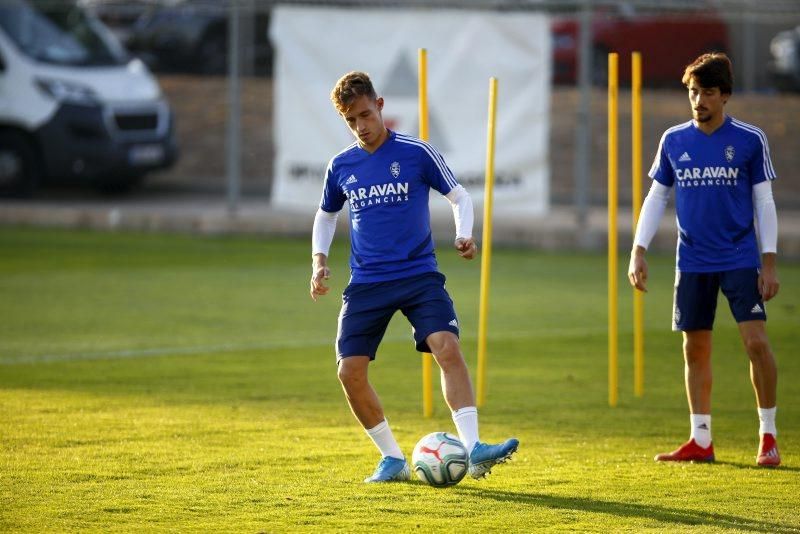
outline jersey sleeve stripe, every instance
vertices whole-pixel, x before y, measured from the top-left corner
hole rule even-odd
[[[456,187],[458,183],[454,176],[445,163],[441,155],[429,144],[423,141],[400,134],[396,134],[396,141],[421,147],[431,158],[437,166],[441,175],[444,177],[448,185],[452,188]]]
[[[661,157],[664,143],[668,135],[671,133],[691,126],[691,121],[674,126],[667,129],[662,136],[659,144],[658,149],[651,168],[648,173],[648,176],[652,178],[656,175],[660,167]]]
[[[328,165],[327,170],[330,170],[335,160],[341,156],[359,146],[357,140],[343,149],[332,157],[329,161]]]
[[[763,170],[766,177],[771,180],[777,178],[772,163],[767,138],[763,131],[757,127],[732,118],[732,124],[739,128],[757,135],[760,141],[762,148],[763,166]]]
[[[762,146],[762,153],[764,161],[764,170],[765,176],[770,179],[775,179],[776,174],[772,165],[768,144],[766,136],[762,130],[754,126],[732,118],[732,123],[736,126],[749,132],[754,133],[758,136]]]
[[[443,158],[433,146],[423,141],[410,137],[404,135],[398,134],[396,138],[398,141],[418,146],[424,149],[436,164],[440,172],[448,184],[451,188],[455,187],[459,184],[445,163]]]
[[[663,145],[667,135],[666,131],[662,136],[660,140],[656,154],[651,167],[647,174],[651,178],[655,177],[660,167],[661,155],[663,149]]]

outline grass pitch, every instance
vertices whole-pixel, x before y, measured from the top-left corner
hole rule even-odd
[[[673,258],[653,257],[646,305],[646,381],[643,399],[632,397],[630,294],[623,272],[620,278],[620,404],[615,410],[607,407],[606,261],[603,255],[549,254],[516,250],[495,250],[489,326],[488,403],[480,411],[481,438],[490,442],[516,435],[522,443],[514,461],[497,468],[487,481],[465,480],[454,488],[434,489],[419,482],[363,485],[379,457],[349,411],[335,376],[333,346],[340,293],[347,280],[347,247],[340,238],[332,253],[332,294],[315,303],[308,298],[309,245],[306,241],[115,234],[1,228],[0,239],[0,531],[444,531],[747,531],[800,532],[798,485],[800,434],[799,336],[800,264],[780,264],[781,293],[770,306],[768,328],[779,365],[779,437],[784,465],[777,469],[756,469],[757,419],[747,360],[725,302],[720,302],[715,335],[714,436],[718,462],[714,465],[655,464],[652,455],[676,447],[689,434],[679,335],[669,331]],[[434,419],[421,417],[421,369],[403,316],[397,314],[370,372],[397,438],[408,455],[419,437],[436,430],[455,431],[438,392]],[[444,245],[438,255],[459,315],[467,361],[474,370],[480,263],[460,260]]]

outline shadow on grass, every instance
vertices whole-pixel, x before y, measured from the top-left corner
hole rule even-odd
[[[687,526],[696,525],[783,534],[800,533],[800,525],[784,525],[756,520],[750,518],[730,515],[672,508],[652,505],[600,500],[582,497],[571,497],[532,493],[525,493],[467,487],[459,487],[458,490],[465,493],[471,493],[482,498],[488,498],[503,502],[513,502],[547,508],[607,514],[623,517],[640,518]]]
[[[744,469],[756,471],[773,470],[777,471],[800,472],[800,467],[791,467],[783,465],[775,467],[769,467],[759,466],[754,463],[750,463],[732,462],[715,460],[714,464],[728,466],[740,469]]]

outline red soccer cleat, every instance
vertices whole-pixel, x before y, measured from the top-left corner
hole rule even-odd
[[[701,447],[696,443],[694,439],[691,439],[676,450],[668,453],[662,453],[655,456],[654,461],[691,462],[715,462],[713,444],[710,444],[708,448]]]
[[[780,465],[780,457],[774,435],[767,433],[762,436],[761,438],[759,450],[757,457],[757,464],[760,466],[774,467]]]

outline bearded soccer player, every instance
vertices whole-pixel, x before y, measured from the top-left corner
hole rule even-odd
[[[429,194],[431,187],[446,197],[453,207],[456,229],[455,248],[460,256],[470,261],[478,252],[472,236],[473,210],[471,199],[434,147],[420,139],[387,130],[382,119],[383,99],[377,96],[368,74],[352,71],[339,79],[331,93],[331,101],[357,140],[330,160],[326,173],[321,203],[315,217],[312,238],[312,274],[309,291],[314,300],[330,291],[324,282],[330,275],[327,260],[339,210],[348,202],[351,227],[350,282],[343,294],[336,341],[338,376],[352,411],[383,456],[367,483],[410,479],[410,467],[387,422],[379,398],[368,381],[368,369],[393,314],[399,309],[411,323],[417,351],[432,353],[441,370],[442,390],[459,435],[469,454],[469,474],[475,479],[486,476],[493,466],[510,458],[519,445],[514,437],[496,446],[479,442],[477,409],[468,371],[459,344],[459,326],[453,304],[445,288],[445,277],[438,271],[430,225]]]
[[[631,285],[645,292],[648,272],[645,252],[656,230],[670,193],[674,188],[678,231],[677,263],[673,312],[673,330],[682,331],[686,389],[690,411],[691,438],[675,451],[656,455],[655,461],[689,461],[712,462],[715,458],[711,435],[712,333],[718,293],[721,288],[729,304],[750,362],[750,373],[758,407],[760,443],[755,461],[761,466],[780,465],[775,426],[777,369],[766,331],[766,303],[778,293],[779,285],[776,269],[777,215],[770,182],[775,178],[766,136],[760,129],[725,114],[725,106],[732,93],[732,69],[730,60],[724,53],[703,54],[686,67],[682,81],[687,88],[693,119],[668,129],[663,135],[649,175],[654,181],[644,202],[635,235],[628,273]]]

